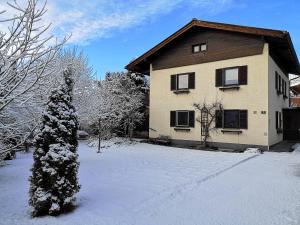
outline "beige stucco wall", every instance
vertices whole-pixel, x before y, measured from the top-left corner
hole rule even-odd
[[[281,132],[281,134],[277,134],[276,125],[276,111],[282,111],[282,108],[285,108],[289,106],[289,100],[288,98],[284,100],[282,95],[278,95],[275,88],[275,71],[277,71],[281,77],[282,78],[287,82],[287,89],[289,89],[289,81],[288,77],[284,75],[284,73],[278,66],[270,56],[268,58],[268,64],[269,72],[268,70],[269,78],[269,83],[268,87],[269,93],[268,111],[269,121],[269,144],[270,146],[282,141],[283,136]]]
[[[149,137],[154,138],[160,135],[168,135],[173,139],[200,141],[200,124],[195,121],[195,128],[191,128],[191,132],[175,131],[170,125],[170,111],[175,110],[194,110],[193,103],[206,101],[208,103],[214,102],[217,99],[221,101],[225,109],[248,109],[248,130],[243,130],[243,134],[231,134],[218,132],[212,134],[209,141],[242,144],[269,145],[268,134],[269,130],[268,115],[268,83],[271,82],[266,75],[269,74],[268,65],[269,61],[268,44],[265,44],[263,54],[259,55],[220,61],[181,67],[159,70],[154,71],[150,68],[150,124]],[[242,85],[238,91],[234,90],[229,90],[224,92],[215,87],[215,70],[219,68],[238,66],[242,66],[248,64],[248,85]],[[181,94],[177,95],[170,91],[170,74],[185,73],[187,72],[195,72],[195,88],[188,94]],[[267,111],[267,114],[261,114],[261,111]],[[198,117],[200,113],[196,112],[195,116]]]

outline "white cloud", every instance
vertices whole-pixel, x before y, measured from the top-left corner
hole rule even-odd
[[[50,0],[47,5],[48,10],[45,16],[45,23],[53,23],[50,32],[60,38],[66,35],[72,34],[69,43],[76,44],[86,44],[95,39],[107,36],[113,32],[128,28],[145,23],[161,15],[169,13],[178,8],[186,9],[188,7],[196,7],[207,13],[214,14],[227,9],[233,5],[233,0],[129,0],[125,1],[121,0],[95,0],[91,1],[75,0]],[[0,2],[0,11],[7,8],[6,4]],[[18,0],[23,4],[27,1],[25,0]],[[9,11],[8,14],[12,15],[13,12]]]

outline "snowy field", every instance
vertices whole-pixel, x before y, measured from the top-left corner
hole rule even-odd
[[[293,225],[300,224],[300,153],[266,153],[262,155],[241,153],[240,154],[191,150],[172,148],[139,143],[128,145],[114,146],[104,149],[102,154],[97,154],[95,149],[82,142],[79,149],[80,169],[79,179],[82,186],[77,198],[78,206],[74,212],[57,217],[30,218],[28,210],[28,179],[32,162],[32,154],[19,154],[17,159],[9,162],[8,166],[0,167],[0,224],[7,225],[11,224],[18,225],[36,224],[41,225],[88,225],[92,224],[103,225],[227,225]]]

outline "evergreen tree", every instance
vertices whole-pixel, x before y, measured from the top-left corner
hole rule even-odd
[[[43,115],[41,130],[35,139],[36,143],[36,148],[33,156],[34,162],[30,179],[30,195],[29,204],[33,207],[32,216],[48,215],[57,215],[63,212],[71,210],[74,207],[75,195],[79,190],[77,174],[79,165],[78,160],[77,148],[78,144],[76,135],[78,127],[77,117],[74,106],[72,104],[72,93],[73,87],[72,70],[67,68],[64,73],[65,84],[52,92]]]

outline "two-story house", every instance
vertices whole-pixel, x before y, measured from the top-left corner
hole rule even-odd
[[[233,148],[258,147],[266,149],[283,140],[282,128],[283,126],[282,109],[289,107],[289,73],[300,75],[300,66],[289,33],[285,31],[258,28],[203,21],[193,19],[192,21],[126,66],[126,69],[150,75],[150,107],[149,138],[155,138],[161,135],[169,135],[174,143],[191,145],[201,142],[201,125],[194,119],[199,116],[192,104],[204,102],[208,104],[220,100],[224,108],[215,121],[216,131],[210,134],[209,142],[213,145],[218,147]]]

